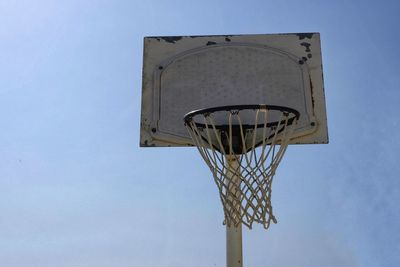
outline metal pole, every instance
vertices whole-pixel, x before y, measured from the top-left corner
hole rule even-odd
[[[242,246],[242,227],[241,222],[236,228],[234,225],[226,226],[226,257],[227,267],[243,267]],[[227,172],[227,177],[231,182],[234,186],[230,186],[231,189],[235,187],[235,186],[240,187],[240,177],[234,174],[239,170],[240,166],[235,156],[228,156],[226,157],[228,165],[228,168],[232,170]]]

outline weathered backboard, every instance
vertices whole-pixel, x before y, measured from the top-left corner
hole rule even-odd
[[[328,143],[328,137],[321,56],[320,37],[318,33],[300,33],[294,34],[230,35],[213,36],[145,37],[144,42],[141,132],[140,145],[145,147],[154,146],[189,146],[194,145],[184,125],[183,117],[188,112],[199,109],[231,105],[246,105],[259,104],[283,106],[295,109],[300,112],[300,118],[293,135],[292,144],[319,144]]]

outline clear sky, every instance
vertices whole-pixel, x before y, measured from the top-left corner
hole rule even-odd
[[[395,1],[155,1],[60,1],[0,0],[0,266],[9,267],[90,267],[129,266],[142,267],[225,266],[225,233],[222,208],[211,174],[194,148],[139,149],[139,136],[142,51],[143,37],[150,35],[182,35],[321,32],[330,145],[290,146],[274,180],[273,206],[279,222],[266,231],[260,227],[244,231],[244,266],[311,267],[331,266],[354,267],[400,267],[400,174],[399,154],[400,50],[399,4]]]

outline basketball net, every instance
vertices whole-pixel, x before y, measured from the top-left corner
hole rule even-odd
[[[242,110],[220,110],[212,112],[197,112],[192,116],[185,116],[185,124],[194,143],[213,174],[214,179],[218,188],[224,211],[224,225],[237,227],[241,222],[251,229],[254,222],[262,224],[267,230],[272,222],[277,223],[271,203],[272,183],[275,172],[285,152],[298,117],[287,111],[279,110],[280,118],[272,123],[269,117],[271,110],[266,105],[255,109],[246,109],[248,115],[249,110],[253,113],[254,122],[250,124],[247,120],[245,125],[242,121],[241,116]],[[227,122],[223,125],[215,122],[221,117],[221,113],[226,113]]]

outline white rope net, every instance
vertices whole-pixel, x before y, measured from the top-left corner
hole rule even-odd
[[[298,118],[291,113],[278,110],[271,110],[264,108],[250,110],[225,110],[214,112],[197,114],[186,121],[186,126],[193,141],[200,153],[212,172],[223,206],[225,219],[224,224],[237,226],[242,223],[251,229],[254,222],[261,223],[266,230],[272,222],[277,223],[271,204],[272,182],[276,169],[284,154],[294,127]],[[222,124],[216,123],[222,119],[228,123]],[[253,123],[249,124],[249,117],[253,117]],[[246,117],[246,124],[241,121]]]

